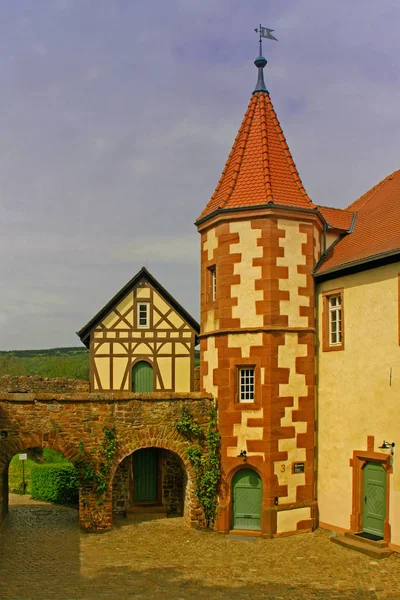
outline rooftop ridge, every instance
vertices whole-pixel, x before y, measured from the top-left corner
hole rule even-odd
[[[254,104],[253,96],[250,101],[237,134],[218,183],[210,199],[209,204],[211,204],[216,197],[222,185],[222,183],[232,160],[238,144],[244,131],[245,138],[242,142],[240,149],[239,160],[236,160],[237,170],[236,168],[232,180],[232,184],[229,186],[228,191],[222,199],[222,204],[226,205],[234,189],[236,183],[244,153],[245,147],[250,130],[250,127],[248,123],[249,119],[252,121],[254,116],[254,111],[251,113],[251,105]],[[221,208],[224,206],[217,206],[214,208]]]
[[[348,207],[346,208],[335,207],[319,204],[315,206],[318,208],[325,208],[331,210],[335,210],[343,212],[353,213],[355,212],[351,210],[350,211]]]
[[[356,205],[358,210],[367,204],[375,194],[385,182],[392,179],[394,175],[400,174],[400,170],[396,170],[384,178],[376,184],[369,190],[363,194],[357,199],[350,204],[347,208],[348,209]],[[365,197],[365,201],[360,205],[357,204],[363,200]]]
[[[274,116],[275,122],[275,126],[278,132],[278,138],[281,143],[283,150],[289,165],[289,167],[300,192],[308,199],[310,203],[314,206],[306,191],[298,172],[296,165],[294,161],[287,142],[286,138],[284,134],[275,110],[268,94],[268,98],[270,106],[270,109]]]
[[[243,123],[243,139],[239,147],[239,155],[236,161],[236,167],[232,176],[232,182],[223,200],[225,206],[228,202],[235,188],[241,168],[246,147],[251,128],[255,113],[255,110],[251,110],[252,101],[250,101],[248,109],[248,115],[245,119]]]
[[[265,185],[266,199],[267,203],[273,202],[273,197],[271,183],[271,179],[269,159],[268,142],[268,134],[267,127],[266,110],[265,93],[260,93],[259,97],[260,101],[260,107],[264,112],[261,117],[261,126],[262,148],[262,158],[264,170],[264,181]]]

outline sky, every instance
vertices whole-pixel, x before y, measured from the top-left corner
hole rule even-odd
[[[400,134],[399,36],[400,4],[397,0],[278,0],[59,0],[22,0],[0,3],[0,350],[80,346],[76,333],[144,265],[195,318],[199,318],[199,236],[194,223],[214,191],[257,80],[257,71],[253,62],[258,53],[258,39],[254,29],[259,23],[272,29],[279,42],[264,41],[266,84],[308,196],[317,204],[345,207],[390,173],[400,168],[399,146]]]

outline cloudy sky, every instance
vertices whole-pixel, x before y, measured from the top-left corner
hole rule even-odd
[[[267,86],[305,187],[315,203],[344,207],[400,165],[399,148],[400,132],[399,37],[400,3],[396,0],[245,0],[19,0],[15,2],[0,1],[0,256],[0,350],[80,345],[76,332],[144,265],[197,319],[199,314],[199,239],[193,223],[203,209],[215,187],[256,82],[257,37],[253,30],[259,23],[274,29],[279,42],[265,42]]]

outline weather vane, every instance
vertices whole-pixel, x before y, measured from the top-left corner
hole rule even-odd
[[[259,27],[254,30],[257,33],[259,33],[259,46],[260,56],[262,56],[262,38],[270,39],[276,41],[278,41],[278,39],[272,35],[273,29],[271,29],[264,27],[260,24]]]

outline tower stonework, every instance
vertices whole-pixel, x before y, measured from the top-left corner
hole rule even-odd
[[[241,530],[259,530],[263,535],[273,536],[310,530],[316,526],[315,451],[315,297],[312,273],[321,253],[320,242],[323,224],[317,209],[304,190],[265,85],[254,92],[217,188],[196,224],[201,235],[201,389],[213,394],[218,403],[223,478],[220,493],[216,524],[218,531]],[[260,77],[266,61],[260,56],[256,61]]]

